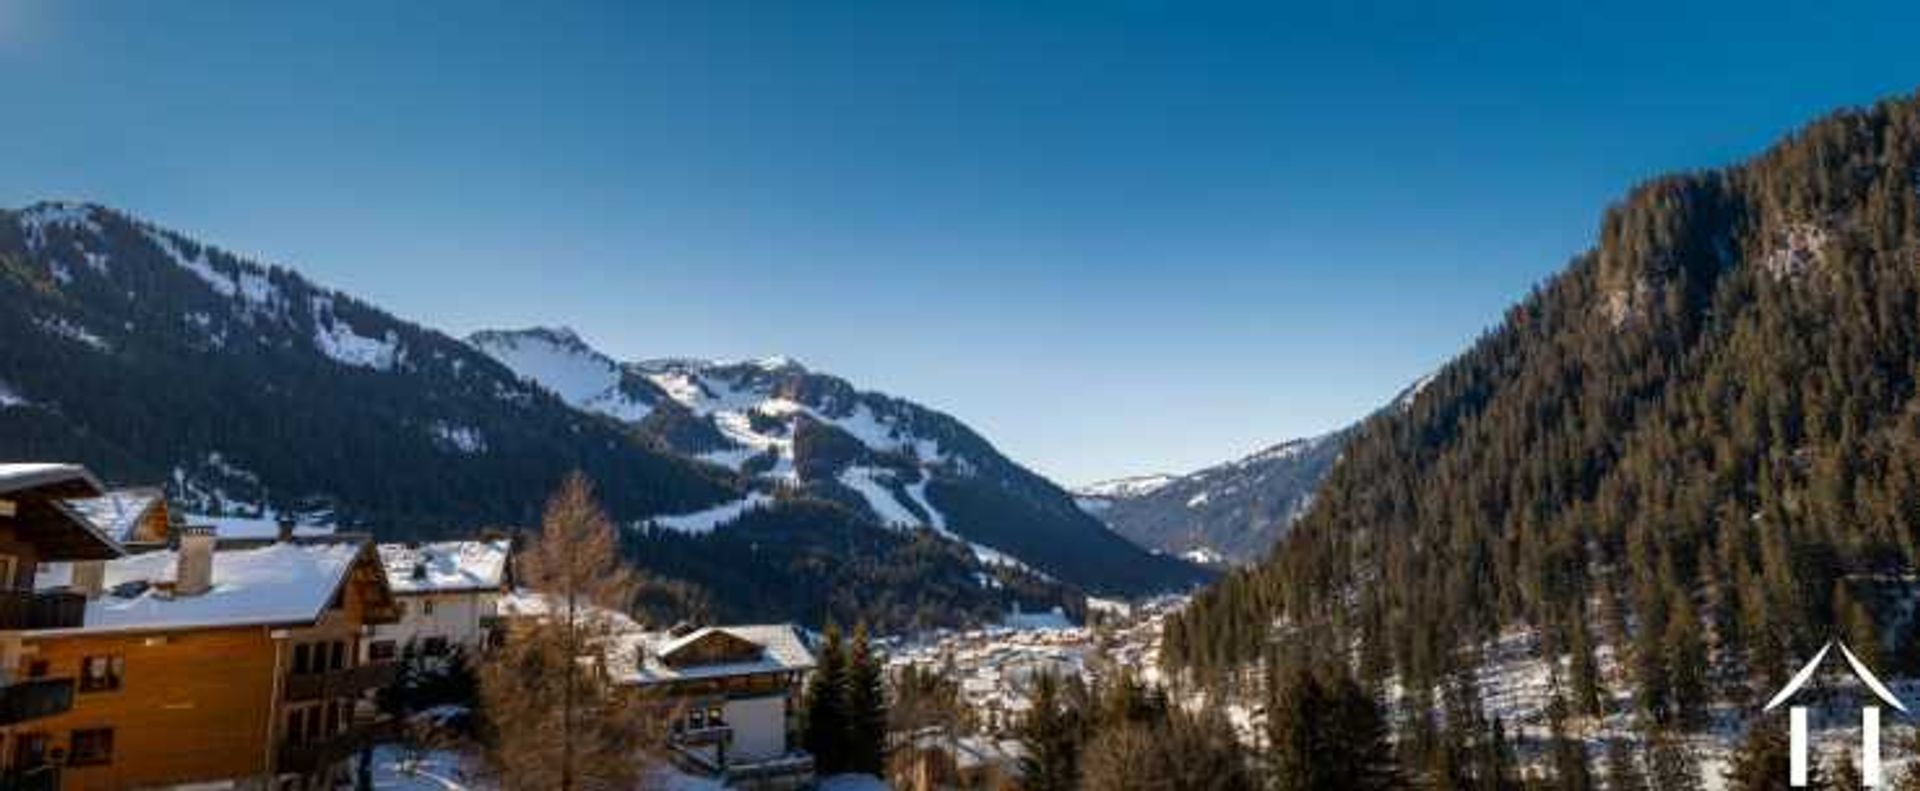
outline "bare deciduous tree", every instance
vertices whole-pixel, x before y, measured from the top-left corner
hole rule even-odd
[[[488,761],[507,789],[631,789],[642,779],[647,761],[658,753],[664,730],[657,710],[644,704],[633,690],[612,683],[612,676],[631,668],[609,665],[610,654],[632,622],[626,616],[635,589],[633,575],[621,559],[616,530],[594,499],[589,482],[578,472],[569,476],[547,504],[539,537],[519,556],[518,580],[540,598],[532,614],[513,623],[504,645],[489,655],[479,676],[489,729]],[[613,663],[630,661],[614,652]]]

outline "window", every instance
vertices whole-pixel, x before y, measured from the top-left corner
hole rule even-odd
[[[16,584],[16,576],[18,568],[18,560],[15,556],[8,554],[0,554],[0,589],[13,589]]]
[[[422,647],[422,652],[427,656],[443,656],[449,652],[449,643],[446,637],[437,636],[425,638]]]
[[[81,677],[78,683],[79,692],[99,692],[119,689],[124,671],[124,658],[118,655],[86,657],[83,661]]]
[[[432,616],[435,610],[434,601],[430,599],[421,601],[422,613],[425,616]]]
[[[334,641],[331,645],[329,667],[333,670],[341,670],[345,668],[345,653],[346,645],[344,641]]]
[[[50,738],[46,733],[30,733],[17,736],[14,741],[14,764],[16,768],[23,770],[37,769],[46,765]]]
[[[397,653],[397,647],[394,640],[379,640],[369,643],[368,655],[370,660],[377,661],[389,661],[394,659]]]
[[[100,765],[110,763],[113,755],[114,731],[110,728],[98,728],[73,731],[70,738],[68,764],[74,766]]]
[[[300,644],[295,646],[294,653],[293,673],[297,675],[304,675],[312,672],[312,647],[307,644]]]

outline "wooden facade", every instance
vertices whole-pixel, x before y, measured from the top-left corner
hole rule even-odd
[[[183,629],[62,630],[44,635],[24,634],[18,673],[27,678],[73,679],[75,689],[70,710],[1,729],[0,764],[14,782],[28,788],[103,789],[230,781],[241,787],[272,788],[326,787],[348,777],[345,762],[379,727],[363,704],[368,691],[393,681],[393,666],[360,663],[363,625],[392,619],[394,603],[369,547],[364,547],[319,619],[303,623],[266,623]]]

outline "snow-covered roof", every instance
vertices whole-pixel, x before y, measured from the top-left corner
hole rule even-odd
[[[174,580],[178,563],[177,550],[158,551],[124,557],[105,562],[104,594],[88,601],[82,627],[35,631],[33,635],[80,634],[108,631],[140,631],[310,623],[321,617],[351,570],[364,545],[348,542],[281,543],[246,549],[216,549],[212,560],[212,589],[198,595],[161,597],[152,583]]]
[[[642,685],[760,673],[803,671],[815,667],[814,656],[793,624],[766,624],[704,627],[678,637],[666,632],[647,632],[628,643],[629,652],[623,665],[636,671],[618,680]],[[758,645],[761,650],[757,659],[675,667],[663,662],[662,657],[715,634],[722,633]]]
[[[272,541],[278,539],[281,517],[275,514],[268,513],[260,516],[243,516],[188,514],[182,517],[185,524],[212,527],[219,539]],[[292,535],[297,538],[320,538],[334,535],[338,532],[336,526],[296,524]]]
[[[511,542],[501,539],[489,541],[456,541],[404,544],[380,544],[378,551],[391,588],[398,594],[410,594],[501,589],[505,583]]]
[[[109,491],[97,497],[67,500],[67,504],[109,537],[123,543],[135,540],[135,531],[143,517],[165,497],[163,491],[156,488],[123,488]]]
[[[83,466],[60,463],[0,463],[0,494],[55,484],[69,484],[77,487],[86,494],[97,494],[105,488]],[[75,496],[83,496],[79,491]]]

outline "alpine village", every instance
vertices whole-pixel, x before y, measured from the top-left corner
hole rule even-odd
[[[1834,112],[1736,164],[1647,180],[1604,211],[1596,238],[1456,356],[1349,426],[1197,470],[1066,488],[1021,465],[957,417],[782,358],[617,360],[562,326],[448,334],[151,220],[96,203],[49,201],[0,212],[0,789],[994,789],[1123,791],[1920,788],[1920,734],[1906,713],[1920,680],[1920,95]]]

